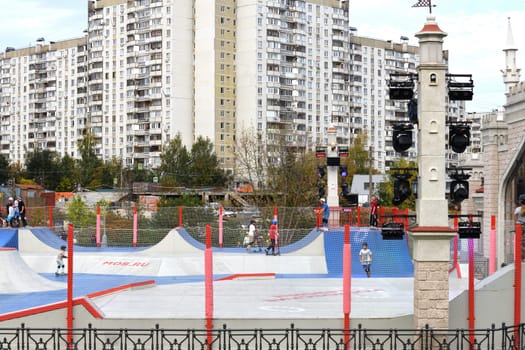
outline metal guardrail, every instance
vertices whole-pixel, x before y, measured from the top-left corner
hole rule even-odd
[[[43,329],[27,328],[22,324],[20,328],[0,328],[0,349],[5,350],[58,350],[62,349],[103,350],[157,350],[161,349],[188,350],[310,350],[389,350],[401,349],[406,350],[464,350],[525,349],[523,341],[524,329],[523,324],[516,326],[506,326],[502,324],[501,328],[477,329],[473,330],[461,329],[450,330],[425,328],[417,330],[377,329],[365,329],[360,325],[356,328],[347,330],[337,329],[296,329],[293,324],[288,329],[230,329],[225,326],[219,329],[208,330],[204,329],[164,329],[156,325],[151,329],[98,329],[90,327],[82,329]]]

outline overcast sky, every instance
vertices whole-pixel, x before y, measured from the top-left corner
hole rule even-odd
[[[519,50],[517,60],[519,68],[523,68],[525,73],[525,0],[433,0],[433,13],[441,29],[449,34],[445,39],[444,48],[450,50],[449,72],[455,74],[472,74],[475,83],[474,100],[467,103],[467,110],[481,112],[501,108],[504,102],[504,89],[500,70],[504,68],[505,61],[502,50],[505,46],[507,23],[510,16],[516,45]],[[0,50],[4,50],[7,46],[21,48],[34,45],[36,38],[44,37],[48,42],[81,37],[87,25],[87,0],[0,0]],[[423,27],[429,8],[411,8],[419,0],[350,0],[350,21],[352,26],[358,29],[357,35],[386,40],[399,41],[400,36],[407,36],[411,45],[418,45],[414,34]]]

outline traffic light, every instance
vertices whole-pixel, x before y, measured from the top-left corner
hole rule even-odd
[[[467,180],[470,178],[470,175],[464,172],[465,168],[452,168],[452,173],[448,176],[453,180],[450,184],[449,198],[452,203],[458,204],[469,197],[469,184]]]
[[[471,238],[478,239],[480,238],[481,230],[481,223],[479,222],[467,221],[460,221],[462,222],[458,222],[458,231],[459,238],[463,239],[464,238]]]
[[[341,187],[342,191],[341,194],[343,198],[347,201],[349,206],[352,207],[356,207],[358,204],[358,195],[356,194],[352,194],[350,191],[349,185],[346,183],[342,183]]]
[[[347,177],[348,175],[347,166],[345,165],[340,165],[339,170],[340,176],[343,177]]]
[[[467,180],[470,175],[462,175],[467,177],[465,178],[457,178],[461,175],[457,174],[455,180],[451,182],[450,187],[450,198],[452,202],[457,204],[468,198],[469,198],[469,184]]]
[[[450,197],[453,203],[460,203],[464,200],[468,198],[469,198],[469,185],[468,181],[464,181],[462,180],[456,181],[456,180],[451,182],[450,189]]]
[[[325,170],[324,166],[318,166],[318,176],[321,180],[325,175]]]
[[[342,188],[342,192],[341,194],[345,197],[349,195],[350,193],[349,185],[346,183],[342,183],[341,188]]]
[[[320,184],[319,186],[318,184],[318,192],[319,198],[323,198],[325,195],[325,189],[324,185]]]
[[[383,240],[400,240],[404,239],[405,232],[404,229],[404,223],[390,222],[389,223],[385,223],[381,228],[381,233]]]
[[[411,174],[395,174],[394,189],[394,194],[392,200],[392,205],[398,206],[402,203],[409,198],[412,193],[410,184],[408,180]]]
[[[470,145],[470,127],[465,124],[457,124],[453,125],[450,125],[449,130],[449,144],[453,151],[457,153],[463,153],[466,149],[466,147]]]
[[[449,100],[469,101],[473,99],[473,91],[474,85],[472,75],[468,74],[447,74],[448,83],[447,83]]]
[[[390,74],[390,78],[387,82],[389,89],[389,100],[409,100],[413,98],[415,85],[412,75],[403,73],[399,74]]]
[[[394,124],[393,127],[393,135],[392,139],[393,147],[395,151],[400,153],[404,152],[409,149],[412,145],[413,140],[412,139],[412,134],[413,126],[409,124]]]

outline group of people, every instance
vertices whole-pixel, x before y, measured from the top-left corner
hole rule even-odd
[[[23,227],[27,226],[26,213],[26,207],[24,202],[22,198],[18,196],[15,200],[13,197],[9,197],[6,206],[6,210],[7,216],[3,222],[3,226],[12,227],[17,227],[21,224]]]
[[[252,252],[252,247],[256,248],[258,252],[262,251],[263,239],[262,235],[256,231],[256,220],[251,220],[248,227],[248,231],[244,239],[244,244],[248,252]],[[269,229],[268,235],[269,245],[265,249],[266,255],[277,255],[277,241],[279,236],[278,229],[278,223],[276,219],[273,219]]]

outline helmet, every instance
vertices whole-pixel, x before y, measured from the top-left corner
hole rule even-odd
[[[59,248],[64,251],[66,250],[66,246],[63,245]]]
[[[13,201],[13,197],[9,197],[8,199],[9,201]]]
[[[274,219],[273,221],[272,219],[272,224],[277,224],[278,222],[278,221]]]
[[[321,202],[325,202],[325,199],[323,198],[320,199]]]

